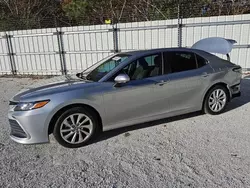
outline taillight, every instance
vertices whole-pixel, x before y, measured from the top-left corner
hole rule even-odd
[[[232,69],[233,71],[238,73],[242,73],[242,68],[240,66],[236,66],[238,67],[235,67]]]

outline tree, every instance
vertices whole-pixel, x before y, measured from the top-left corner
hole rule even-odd
[[[57,5],[55,1],[47,0],[0,0],[1,12],[2,13],[0,19],[1,23],[6,23],[4,24],[0,24],[5,27],[12,29],[35,28],[39,27],[40,22],[38,21],[41,20],[46,20],[49,22],[51,22],[51,18],[52,16],[57,14]],[[49,23],[50,26],[53,22],[50,25]]]
[[[88,20],[87,15],[86,17],[86,12],[88,4],[86,0],[67,0],[69,1],[64,1],[62,4],[62,8],[65,13],[66,16],[72,21],[76,22],[78,24],[86,24]]]
[[[250,2],[246,0],[216,0],[214,1],[210,0],[210,4],[212,11],[211,11],[212,13],[210,14],[221,15],[231,15],[242,14],[249,11],[250,9]]]
[[[121,22],[121,23],[128,22],[142,21],[159,20],[174,19],[178,17],[178,10],[180,10],[180,15],[184,18],[207,16],[230,15],[248,13],[250,13],[250,0],[169,0],[0,0],[0,30],[12,30],[38,28],[63,26],[84,25],[103,24],[105,19],[107,18],[111,19],[114,23]]]

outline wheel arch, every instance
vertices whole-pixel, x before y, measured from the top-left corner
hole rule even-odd
[[[52,132],[53,133],[54,126],[56,122],[56,121],[60,116],[62,113],[71,108],[78,107],[83,107],[90,111],[91,113],[95,113],[98,118],[98,122],[100,126],[101,132],[103,129],[102,119],[99,112],[93,107],[89,105],[80,103],[76,103],[74,104],[70,104],[65,106],[61,108],[54,114],[49,122],[48,130],[48,134],[49,136]]]
[[[227,84],[224,82],[219,82],[217,83],[216,83],[211,86],[207,89],[203,98],[202,105],[202,110],[204,107],[205,101],[208,94],[210,90],[214,88],[216,86],[222,86],[226,88],[227,89],[228,101],[232,100],[231,99],[231,94],[228,84]]]

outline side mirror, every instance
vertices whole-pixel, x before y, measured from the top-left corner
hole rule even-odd
[[[119,75],[115,77],[114,82],[115,80],[115,86],[122,84],[124,84],[130,81],[130,77],[126,74],[119,74]]]

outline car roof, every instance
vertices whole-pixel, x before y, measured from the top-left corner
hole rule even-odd
[[[155,53],[160,53],[165,51],[168,52],[180,51],[185,52],[191,52],[197,54],[207,60],[210,64],[214,64],[215,61],[217,65],[217,63],[220,58],[217,56],[208,52],[199,49],[187,48],[157,48],[159,49],[142,50],[133,51],[125,52],[120,53],[120,54],[124,54],[132,56],[130,57],[133,58],[139,58],[145,56],[151,55]]]
[[[203,53],[203,55],[213,55],[209,53],[202,50],[190,48],[183,48],[185,47],[181,48],[180,47],[178,48],[158,48],[154,49],[140,50],[131,51],[123,52],[119,53],[121,54],[125,54],[133,56],[141,56],[150,54],[155,53],[159,53],[165,51],[184,51],[198,53],[198,54]]]

